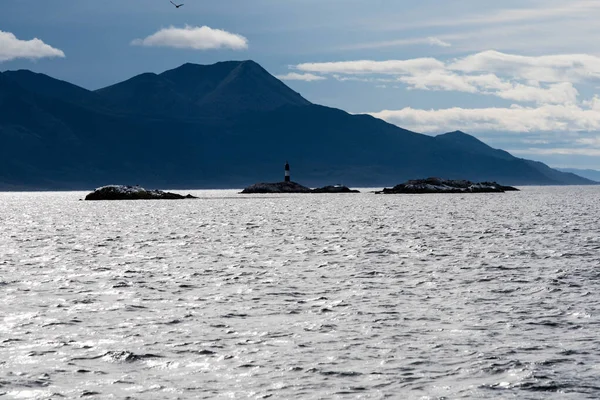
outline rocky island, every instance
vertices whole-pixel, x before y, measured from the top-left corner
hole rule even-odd
[[[404,183],[397,185],[390,189],[385,188],[376,194],[411,194],[434,193],[502,193],[508,191],[518,191],[519,189],[509,186],[504,186],[494,182],[484,182],[476,183],[466,180],[449,180],[437,178],[429,178],[425,179],[410,180]]]
[[[351,189],[345,186],[339,185],[329,185],[331,186],[320,187],[322,188],[317,188],[312,190],[312,193],[360,193],[360,191]]]
[[[275,183],[260,183],[254,184],[244,189],[240,194],[264,194],[287,193],[359,193],[359,190],[352,190],[345,186],[341,185],[332,185],[314,189],[309,188],[292,181],[290,175],[290,164],[286,161],[284,168],[284,181]]]
[[[337,185],[326,186],[321,188],[311,189],[295,182],[287,181],[282,182],[272,183],[260,183],[254,184],[244,189],[240,194],[265,194],[288,193],[361,193],[357,190],[353,190],[345,186]]]
[[[98,188],[93,192],[88,194],[85,198],[85,200],[151,200],[166,199],[170,200],[175,199],[195,199],[196,197],[189,194],[185,196],[179,194],[157,190],[147,190],[139,186],[113,185],[109,185]]]
[[[268,194],[277,193],[310,193],[311,189],[295,182],[289,181],[283,181],[285,182],[269,183],[260,183],[254,184],[244,189],[240,194],[263,194],[270,193]]]

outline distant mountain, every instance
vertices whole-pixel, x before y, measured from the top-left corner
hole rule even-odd
[[[243,187],[259,181],[280,181],[285,160],[291,163],[293,180],[309,186],[320,186],[335,183],[358,186],[393,186],[408,179],[435,176],[451,179],[463,178],[475,181],[495,180],[508,185],[545,184],[589,184],[593,182],[575,175],[554,170],[544,164],[514,157],[505,151],[494,149],[462,131],[431,137],[403,129],[367,115],[352,115],[340,110],[312,104],[252,61],[230,61],[207,66],[190,64],[159,74],[143,74],[94,92],[30,71],[11,71],[0,73],[0,189],[87,189],[111,183],[133,184],[164,188],[204,188]]]
[[[493,148],[480,141],[472,136],[460,131],[456,131],[436,136],[436,138],[442,140],[450,146],[458,147],[474,155],[485,155],[490,157],[499,158],[508,162],[512,162],[513,167],[510,167],[507,173],[511,174],[515,172],[514,167],[516,162],[520,165],[525,162],[527,169],[532,168],[551,182],[568,182],[568,184],[590,184],[589,180],[568,172],[562,172],[552,168],[541,162],[518,158],[503,150]],[[507,180],[515,179],[507,176]],[[521,173],[525,174],[527,172],[523,171]]]
[[[585,178],[596,182],[600,182],[600,171],[589,169],[564,168],[556,168],[556,170],[567,173],[571,173]]]

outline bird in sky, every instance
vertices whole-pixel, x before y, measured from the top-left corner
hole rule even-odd
[[[173,1],[170,1],[172,5],[173,4],[176,8],[178,8],[184,5],[183,3],[178,5],[178,4],[173,3]]]

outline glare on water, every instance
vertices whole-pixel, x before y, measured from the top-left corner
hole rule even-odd
[[[416,398],[466,398],[575,399],[600,397],[599,373],[600,227],[600,187],[528,187],[515,193],[458,195],[377,195],[370,193],[335,195],[239,195],[234,191],[192,191],[200,200],[94,202],[78,201],[85,193],[0,193],[0,394],[8,398],[127,398]]]

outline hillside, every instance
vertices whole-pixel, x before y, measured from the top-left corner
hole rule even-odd
[[[98,91],[90,91],[60,80],[26,71],[0,73],[0,189],[87,189],[106,184],[121,183],[166,188],[208,188],[243,187],[258,181],[276,181],[281,179],[283,162],[290,160],[294,180],[312,187],[341,182],[348,185],[373,186],[393,185],[408,179],[435,176],[451,179],[463,178],[475,181],[493,180],[512,185],[541,184],[587,184],[592,182],[575,175],[554,170],[543,164],[514,157],[505,151],[494,149],[465,133],[457,132],[431,137],[406,130],[366,115],[352,115],[340,110],[312,104],[252,61],[231,61],[207,66],[187,64],[160,74],[145,73]]]
[[[596,182],[600,182],[600,171],[591,169],[587,169],[565,168],[557,168],[558,171],[575,174],[577,175]]]

